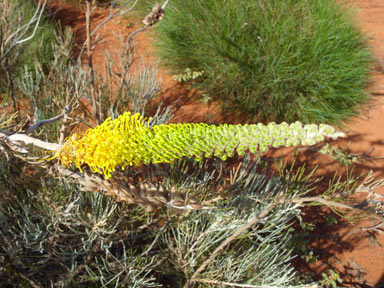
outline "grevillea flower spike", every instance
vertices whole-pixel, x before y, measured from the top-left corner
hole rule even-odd
[[[93,172],[104,174],[107,178],[111,177],[111,172],[115,171],[116,167],[136,166],[152,163],[170,163],[183,157],[194,157],[198,162],[204,157],[218,156],[223,160],[233,156],[236,151],[241,156],[248,150],[252,153],[262,153],[267,151],[269,147],[312,145],[323,140],[327,137],[333,138],[344,137],[345,133],[337,132],[333,127],[323,124],[317,125],[313,124],[303,125],[299,122],[291,124],[284,123],[278,124],[273,122],[266,125],[260,124],[231,125],[225,124],[216,126],[203,123],[196,123],[157,125],[150,127],[150,119],[145,118],[138,113],[133,115],[128,111],[114,120],[108,119],[96,128],[87,130],[82,136],[75,134],[69,137],[55,157],[59,159],[64,167],[75,163],[80,170],[83,164],[87,164]]]

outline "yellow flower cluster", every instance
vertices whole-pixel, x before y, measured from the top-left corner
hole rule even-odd
[[[105,122],[94,129],[90,129],[82,136],[75,134],[68,138],[62,149],[54,156],[59,159],[64,167],[75,163],[80,170],[83,164],[87,164],[92,171],[104,174],[107,178],[111,177],[111,172],[115,171],[116,167],[137,166],[151,163],[170,163],[183,157],[194,157],[198,161],[205,157],[219,157],[223,160],[233,156],[235,151],[241,156],[247,151],[254,153],[261,153],[267,151],[269,147],[312,145],[329,137],[335,138],[344,136],[344,134],[336,131],[330,125],[303,125],[299,122],[291,124],[284,123],[278,124],[272,122],[267,125],[260,124],[248,125],[209,125],[202,123],[173,124],[149,126],[150,119],[143,118],[140,114],[133,114],[127,112],[113,120],[108,118]]]
[[[77,166],[81,171],[81,167],[85,162],[90,168],[93,172],[104,173],[108,179],[117,166],[124,168],[128,165],[133,165],[137,166],[141,164],[141,157],[136,157],[145,152],[142,144],[143,136],[151,133],[148,125],[148,121],[139,114],[132,115],[127,112],[115,120],[107,119],[100,125],[93,129],[88,129],[82,137],[76,133],[67,139],[62,148],[56,156],[61,162],[63,166],[68,166],[75,162]]]

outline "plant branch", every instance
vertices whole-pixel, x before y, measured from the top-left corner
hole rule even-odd
[[[150,245],[140,256],[135,258],[129,265],[129,267],[132,267],[135,262],[139,259],[142,258],[148,254],[153,248],[155,244],[158,240],[161,234],[168,225],[168,221],[164,226],[161,227],[152,243]],[[124,269],[122,270],[101,287],[105,287],[112,282],[122,274],[122,273],[127,271],[127,267],[123,267]]]
[[[367,204],[371,202],[369,200],[365,200],[361,203],[359,203],[354,205],[350,205],[329,200],[320,196],[317,196],[313,197],[308,197],[296,198],[288,200],[285,202],[298,204],[311,203],[317,203],[330,207],[349,210],[357,210],[366,213],[375,218],[382,220],[384,218],[381,216],[376,214],[376,213],[369,211],[366,210],[368,209],[364,209],[364,204]]]
[[[9,144],[17,146],[12,149],[13,151],[24,153],[28,153],[19,142],[23,142],[26,144],[33,144],[33,145],[46,150],[53,151],[59,151],[62,145],[54,143],[47,142],[42,140],[31,137],[25,134],[15,134],[8,136],[7,134],[1,133],[0,134],[0,141],[8,142]]]
[[[151,244],[140,256],[140,258],[144,257],[145,256],[151,251],[161,235],[161,234],[165,229],[168,226],[169,222],[166,222],[160,229],[157,234],[155,238]],[[131,265],[136,262],[139,258],[135,258],[135,259],[136,260],[132,261]]]
[[[132,6],[124,10],[124,7],[128,5],[129,2],[131,2],[131,0],[127,1],[124,4],[120,5],[117,11],[113,12],[113,7],[114,9],[115,2],[112,3],[110,7],[110,13],[108,17],[102,22],[91,32],[91,36],[92,36],[104,25],[112,19],[117,16],[123,15],[133,9],[136,5],[138,1],[139,0],[135,0],[135,1],[132,5]]]
[[[268,207],[255,217],[246,224],[237,230],[228,238],[217,247],[207,260],[199,267],[185,285],[184,288],[188,288],[189,287],[191,282],[197,282],[196,278],[218,255],[218,254],[222,252],[226,246],[244,232],[257,223],[263,218],[267,216],[280,202],[281,197],[280,197],[275,201]]]
[[[97,104],[96,102],[95,89],[94,71],[93,66],[92,51],[91,34],[91,30],[92,4],[92,0],[87,0],[86,5],[87,3],[86,16],[86,40],[84,44],[87,48],[87,53],[88,65],[90,76],[90,91],[92,102],[92,114],[94,118],[98,121]],[[81,55],[78,56],[81,57]]]
[[[138,29],[129,35],[127,42],[129,45],[131,41],[134,36],[140,32],[145,31],[148,27],[152,26],[162,19],[162,18],[164,14],[164,10],[167,5],[169,1],[170,0],[166,0],[162,6],[160,7],[157,3],[155,6],[149,14],[145,16],[143,22],[145,26]]]
[[[355,233],[362,231],[371,231],[371,230],[375,231],[379,233],[383,233],[384,235],[384,231],[382,229],[378,229],[384,225],[384,221],[382,221],[378,223],[369,227],[363,227],[357,228],[347,232],[342,235],[338,235],[339,238],[343,238]]]
[[[164,10],[165,9],[169,1],[170,0],[166,0],[165,3],[160,7]]]
[[[110,12],[106,19],[104,20],[98,25],[95,28],[92,32],[89,33],[90,37],[94,36],[95,34],[101,27],[114,18],[118,16],[123,15],[133,9],[138,1],[139,0],[135,0],[135,1],[132,5],[132,6],[124,10],[124,8],[132,1],[130,0],[119,6],[119,7],[114,13],[113,9],[115,6],[115,1],[112,2],[110,6]],[[83,53],[85,48],[88,44],[85,42],[82,47],[78,57],[78,59],[81,59]]]
[[[31,134],[34,130],[44,125],[50,124],[54,122],[59,120],[67,115],[71,110],[71,106],[70,105],[66,105],[64,109],[64,112],[52,118],[48,119],[41,120],[37,122],[28,128],[26,132],[27,135]]]
[[[139,33],[146,30],[149,26],[147,25],[145,26],[144,26],[138,29],[129,35],[127,42],[127,44],[129,44],[134,36]]]
[[[145,31],[148,27],[152,26],[160,20],[161,20],[164,14],[164,10],[167,5],[169,1],[170,0],[166,0],[162,6],[160,7],[157,3],[155,6],[149,14],[145,16],[143,22],[145,26],[138,29],[129,35],[127,42],[129,45],[131,41],[134,36],[140,32]]]

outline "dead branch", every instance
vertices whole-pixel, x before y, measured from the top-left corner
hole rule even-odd
[[[139,185],[135,185],[116,179],[112,182],[94,174],[90,174],[86,173],[82,174],[68,170],[56,164],[54,168],[58,173],[59,175],[72,178],[79,182],[82,186],[81,190],[84,191],[103,193],[107,196],[113,197],[117,201],[125,202],[129,204],[141,205],[147,212],[151,212],[157,209],[164,207],[185,211],[197,210],[216,209],[214,206],[205,206],[198,201],[195,197],[188,197],[173,187],[168,189],[149,183],[140,183]]]
[[[98,121],[99,121],[98,116],[97,106],[95,92],[95,85],[93,63],[92,53],[91,32],[91,26],[92,0],[87,0],[86,3],[87,3],[86,16],[86,40],[83,45],[87,47],[87,52],[88,64],[90,80],[90,89],[92,109],[92,114],[94,118]],[[80,58],[81,56],[81,51],[79,56]]]
[[[350,235],[363,231],[374,231],[378,233],[382,233],[384,236],[384,232],[383,229],[379,229],[384,225],[384,220],[374,225],[367,227],[362,227],[354,229],[343,234],[338,236],[340,238],[344,238]]]
[[[133,9],[136,5],[138,1],[139,0],[135,0],[135,2],[128,8],[124,8],[132,1],[130,0],[128,1],[127,1],[121,5],[119,7],[115,12],[113,10],[115,6],[115,1],[112,2],[110,6],[110,12],[106,19],[104,20],[98,25],[95,28],[91,33],[90,31],[90,37],[94,36],[99,29],[111,20],[117,17],[125,14]],[[130,43],[131,39],[137,34],[145,30],[150,26],[151,26],[160,20],[164,14],[164,11],[166,7],[170,0],[166,0],[162,6],[157,8],[157,13],[152,12],[148,14],[144,20],[150,15],[155,16],[155,13],[156,15],[157,21],[153,22],[150,22],[153,24],[145,24],[145,26],[138,29],[129,35],[127,43]],[[87,45],[87,43],[84,43],[79,54],[78,59],[81,59],[82,55],[84,52],[85,48]],[[153,9],[155,9],[156,5],[155,7]]]
[[[124,9],[131,1],[132,0],[128,0],[130,1],[127,1],[121,5],[120,5],[118,9],[114,12],[113,11],[115,5],[115,1],[112,2],[110,8],[110,13],[108,17],[102,22],[92,31],[91,36],[93,36],[101,27],[114,18],[125,14],[131,10],[135,7],[138,1],[139,0],[135,0],[135,1],[130,8]]]
[[[42,288],[42,286],[38,284],[34,281],[22,273],[21,272],[17,272],[17,273],[21,278],[25,280],[34,288]]]
[[[145,17],[143,21],[143,22],[145,26],[138,29],[129,35],[127,42],[127,45],[129,45],[134,36],[139,33],[146,30],[148,27],[152,26],[162,19],[165,12],[165,9],[169,1],[170,0],[166,0],[162,6],[161,7],[157,4],[153,7],[151,12],[147,15]]]
[[[110,6],[110,12],[106,19],[103,20],[100,24],[95,27],[93,31],[89,31],[89,37],[90,37],[94,36],[97,31],[103,26],[111,20],[118,16],[124,15],[135,7],[138,1],[139,0],[135,0],[135,1],[130,7],[125,9],[125,7],[132,1],[130,0],[127,1],[121,5],[119,7],[116,11],[113,11],[115,7],[115,1],[112,2]],[[85,47],[87,47],[89,43],[87,45],[88,39],[83,45],[79,54],[78,59],[81,59],[82,55],[84,51]],[[87,16],[89,12],[89,16],[90,15],[90,11],[87,11]],[[91,4],[87,2],[87,6]],[[91,45],[88,46],[91,47]],[[88,6],[87,9],[88,10]]]
[[[71,110],[72,109],[70,105],[66,105],[64,108],[64,112],[52,118],[48,119],[41,120],[37,122],[28,128],[26,132],[27,135],[31,134],[34,130],[40,127],[45,125],[50,124],[57,121],[66,116],[68,117],[68,115]],[[62,144],[61,142],[60,144]]]
[[[287,203],[302,205],[306,203],[318,203],[332,208],[336,208],[348,210],[357,210],[366,213],[375,218],[377,218],[383,221],[383,217],[372,211],[367,210],[364,204],[368,204],[370,202],[365,199],[364,203],[360,203],[352,205],[336,202],[321,196],[309,197],[301,197],[290,199],[284,199],[282,196],[278,198],[263,211],[258,215],[246,224],[233,233],[233,234],[218,246],[210,256],[195,272],[185,285],[184,288],[188,288],[193,282],[206,281],[203,279],[198,279],[197,276],[216,258],[218,254],[222,252],[226,246],[244,232],[257,223],[263,218],[267,216],[277,205]],[[232,285],[225,284],[224,282],[221,284],[234,287],[255,287],[253,286],[242,286],[239,284],[229,283]],[[367,228],[370,229],[376,229],[384,224],[381,222],[374,226]],[[367,178],[368,183],[372,183],[372,175],[370,174]],[[360,230],[367,230],[364,228]]]
[[[314,197],[308,197],[296,198],[288,200],[286,200],[286,203],[292,203],[301,205],[307,203],[318,203],[326,206],[332,208],[336,208],[348,210],[353,210],[357,211],[362,212],[374,218],[378,219],[383,220],[383,216],[379,215],[376,211],[372,211],[368,209],[373,207],[367,207],[369,203],[370,204],[374,204],[369,200],[365,200],[361,203],[359,203],[352,205],[342,203],[333,201],[320,196],[316,196]]]
[[[42,140],[31,137],[25,134],[13,134],[9,136],[9,135],[2,133],[0,133],[0,141],[7,143],[10,146],[13,151],[20,153],[27,154],[29,150],[26,150],[24,146],[30,144],[43,149],[51,151],[59,151],[62,145],[54,143],[47,142]]]

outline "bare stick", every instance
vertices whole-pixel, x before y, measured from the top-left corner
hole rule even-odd
[[[167,223],[163,225],[158,232],[155,238],[151,244],[146,251],[143,252],[140,256],[140,258],[141,258],[147,255],[153,248],[155,244],[158,240],[161,235],[161,234],[165,229],[168,225],[169,222],[165,222]],[[138,260],[139,258],[135,258],[135,260],[130,264],[132,264]]]
[[[27,135],[31,133],[36,129],[47,124],[49,124],[57,121],[64,117],[64,113],[61,114],[49,119],[41,120],[37,122],[31,126],[30,126],[26,132]]]
[[[16,148],[17,152],[25,153],[29,153],[26,150],[21,148],[23,146],[18,142],[23,142],[26,144],[32,144],[43,149],[51,151],[59,151],[62,146],[62,145],[54,143],[47,142],[42,140],[31,137],[25,134],[14,134],[10,136],[6,135],[7,134],[0,133],[0,141],[11,142],[9,143],[15,145],[19,148]]]
[[[368,227],[362,227],[354,229],[341,235],[337,235],[338,238],[344,238],[352,234],[362,231],[371,231],[371,230],[375,231],[379,233],[384,233],[384,232],[381,228],[380,230],[379,228],[384,225],[384,221],[382,221],[372,226]]]
[[[129,8],[123,9],[132,1],[130,0],[128,1],[127,1],[118,8],[117,11],[113,12],[113,9],[115,5],[115,1],[113,1],[110,7],[110,12],[106,19],[104,20],[98,25],[96,27],[90,34],[92,36],[104,25],[111,20],[118,16],[124,15],[125,14],[134,8],[138,1],[139,0],[135,0],[135,1]],[[148,28],[148,25],[145,26],[140,28],[132,33],[129,37],[127,43],[131,42],[130,41],[136,34],[145,30]],[[84,43],[79,54],[78,59],[80,59],[81,58],[83,53],[86,46],[86,43]],[[164,10],[169,2],[169,0],[166,0],[162,6],[161,7],[162,10]]]
[[[54,122],[59,120],[69,113],[71,110],[71,106],[67,105],[66,107],[65,105],[64,111],[63,113],[52,118],[38,121],[27,129],[26,134],[28,135],[34,131],[36,129],[44,125],[46,125]]]
[[[14,110],[17,111],[17,104],[15,98],[13,86],[14,86],[14,82],[13,77],[11,77],[10,69],[12,69],[12,65],[10,65],[8,56],[16,46],[21,44],[33,38],[35,35],[41,19],[47,0],[44,0],[43,5],[41,0],[39,0],[37,7],[35,10],[33,15],[26,24],[22,25],[21,14],[19,12],[18,27],[12,34],[11,31],[5,31],[1,36],[2,40],[0,46],[0,63],[5,71],[5,75],[7,80],[7,89],[12,100]],[[4,1],[2,7],[2,13],[1,20],[5,23],[5,27],[9,26],[8,25],[8,15],[10,10],[14,9],[14,7],[10,7],[8,1]],[[32,25],[34,25],[32,32],[28,37],[26,35]],[[11,33],[10,35],[7,33]]]
[[[133,9],[136,4],[137,4],[138,0],[135,0],[135,1],[132,6],[128,8],[125,10],[123,10],[124,8],[131,0],[128,1],[121,5],[117,11],[113,12],[113,8],[115,4],[115,2],[112,3],[110,9],[110,13],[108,17],[102,22],[92,31],[91,36],[92,36],[104,25],[109,21],[115,17],[118,16],[122,15],[128,12]]]
[[[87,48],[88,64],[89,68],[92,69],[92,61],[91,42],[91,20],[92,4],[92,0],[87,0],[86,20],[86,41],[85,43]]]
[[[307,203],[311,202],[315,202],[331,207],[350,210],[358,208],[357,207],[357,205],[352,206],[350,205],[329,200],[326,200],[325,198],[317,196],[313,197],[308,197],[296,198],[286,201],[289,202],[299,204]]]
[[[169,1],[170,0],[166,0],[164,4],[163,4],[161,8],[164,10],[167,5]]]
[[[144,26],[138,29],[129,35],[127,42],[127,45],[129,45],[133,37],[137,34],[141,32],[146,30],[149,26],[147,25],[145,26]]]
[[[169,1],[170,0],[166,0],[162,6],[160,7],[157,3],[155,6],[149,14],[144,17],[143,23],[146,25],[143,27],[138,29],[132,33],[131,33],[129,37],[128,36],[127,44],[130,44],[131,41],[134,36],[140,32],[145,31],[148,27],[152,26],[162,19],[162,18],[164,14],[164,10],[167,5]]]
[[[101,27],[114,18],[118,16],[123,15],[133,9],[134,7],[138,1],[139,0],[135,0],[135,1],[132,6],[124,10],[124,8],[132,1],[130,0],[122,4],[117,10],[118,11],[113,12],[113,9],[115,5],[115,1],[113,1],[110,7],[110,12],[106,19],[104,20],[98,25],[96,27],[91,33],[90,31],[90,37],[94,36],[94,35]],[[85,48],[87,45],[87,43],[84,43],[79,54],[78,59],[81,59],[83,53]]]

